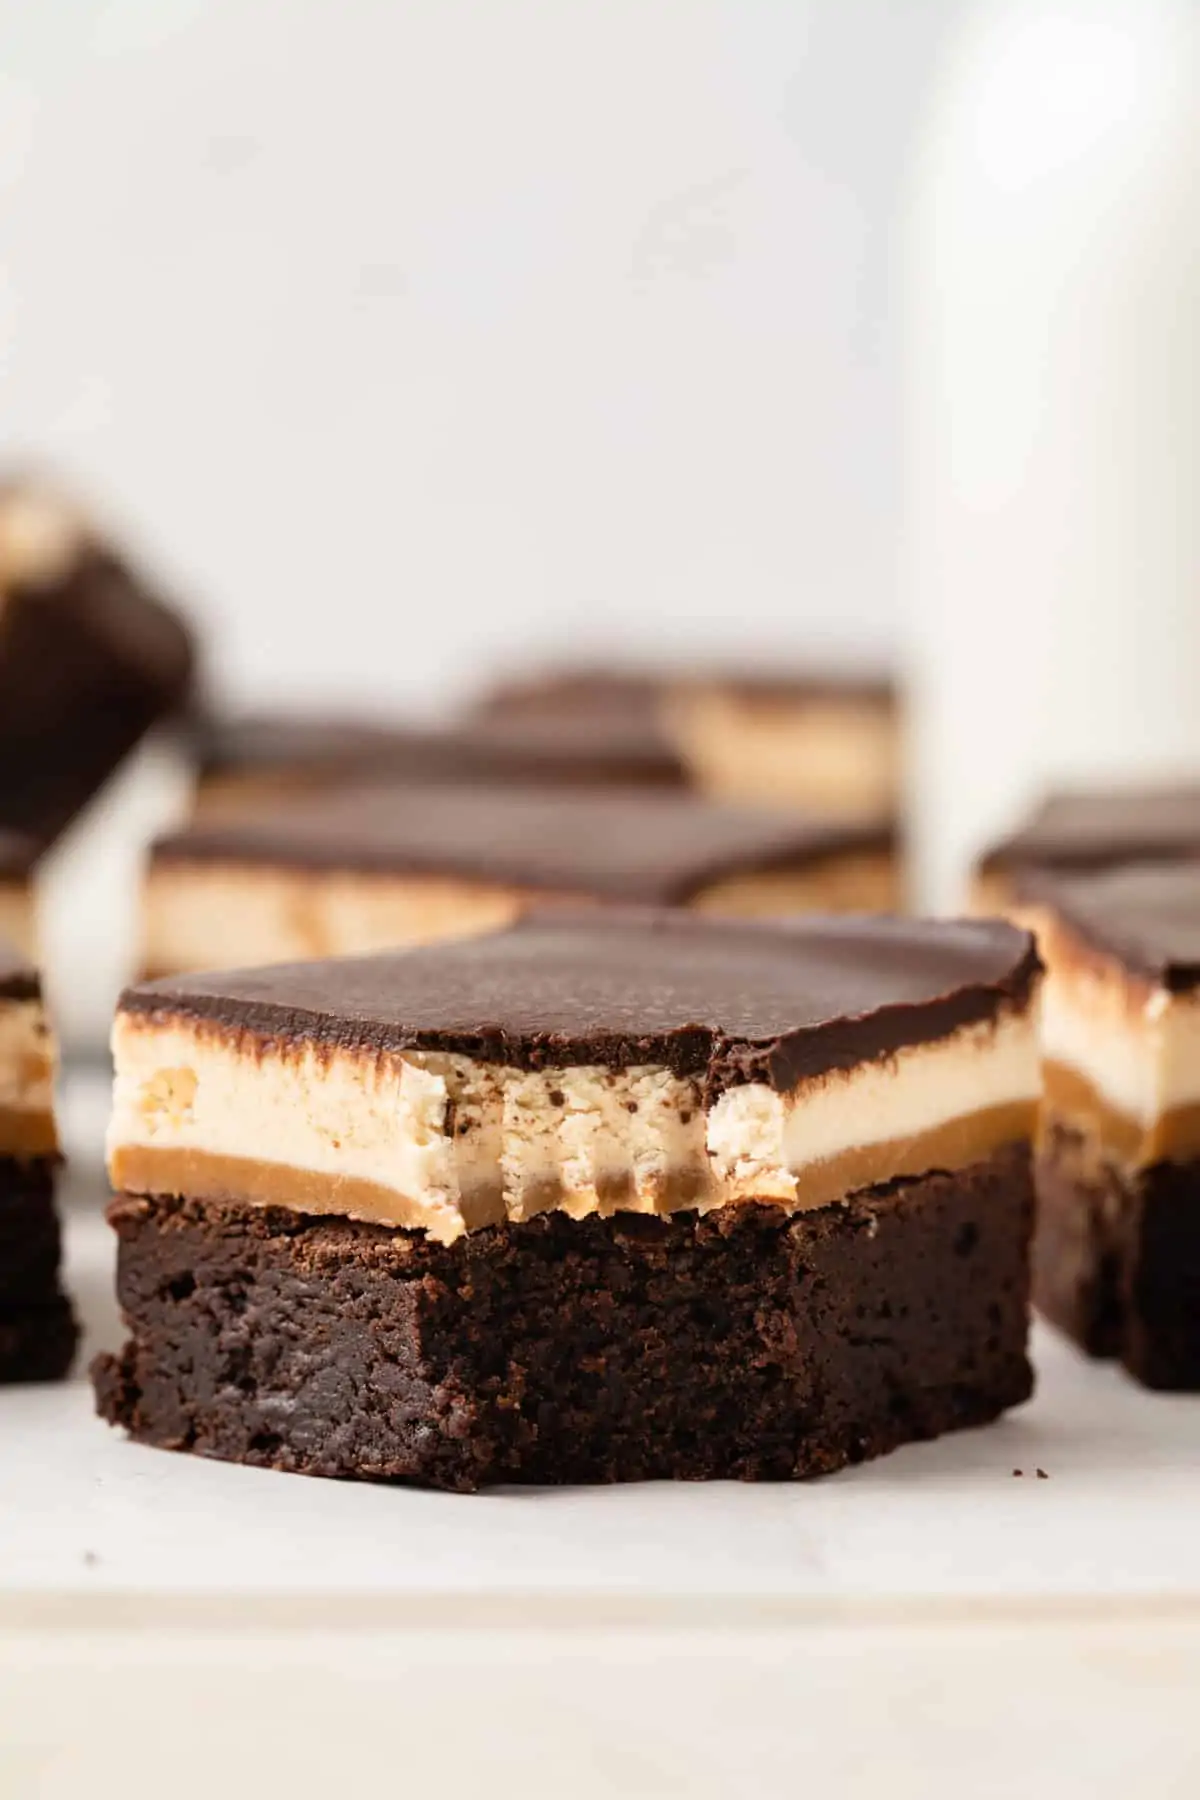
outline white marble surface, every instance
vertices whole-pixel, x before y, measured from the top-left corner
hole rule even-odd
[[[173,1799],[286,1790],[290,1799],[388,1778],[445,1796],[781,1796],[813,1787],[841,1797],[1103,1800],[1195,1794],[1194,1696],[1200,1681],[1200,1547],[1194,1525],[1200,1457],[1200,1401],[1148,1396],[1040,1332],[1038,1398],[1001,1426],[913,1449],[818,1484],[792,1487],[690,1486],[453,1497],[307,1480],[201,1462],[130,1446],[93,1419],[86,1382],[0,1394],[0,1794],[49,1800],[161,1797],[166,1770]],[[106,1086],[74,1082],[68,1110],[70,1275],[87,1323],[87,1353],[118,1338],[97,1154]]]
[[[533,1601],[543,1608],[589,1601],[779,1609],[855,1605],[1171,1598],[1200,1602],[1200,1537],[1193,1522],[1200,1483],[1200,1400],[1144,1394],[1114,1369],[1089,1365],[1053,1334],[1040,1330],[1035,1343],[1039,1382],[1036,1399],[997,1426],[918,1446],[820,1483],[796,1485],[689,1484],[458,1496],[294,1478],[163,1453],[129,1444],[94,1419],[87,1382],[9,1392],[0,1399],[0,1597],[137,1596],[173,1604],[197,1595],[256,1605],[267,1595],[320,1613],[331,1603],[395,1604],[397,1617],[444,1600],[501,1613]],[[68,1114],[76,1170],[68,1191],[70,1276],[88,1326],[85,1356],[120,1337],[111,1294],[111,1239],[101,1219],[102,1181],[94,1162],[106,1092],[101,1083],[75,1088]]]

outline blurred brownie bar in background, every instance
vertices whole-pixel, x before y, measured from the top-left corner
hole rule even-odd
[[[73,1356],[77,1333],[71,1308],[59,1282],[60,1240],[54,1193],[58,1152],[53,1110],[54,1046],[44,1009],[38,973],[21,954],[0,941],[0,1382],[51,1380],[65,1375]]]
[[[32,838],[0,829],[0,939],[28,956],[34,956],[36,935],[32,886],[32,877],[37,855],[37,845]]]
[[[992,847],[979,861],[974,880],[973,911],[1004,914],[1035,903],[1039,881],[1042,876],[1080,874],[1143,861],[1174,861],[1200,857],[1200,785],[1174,784],[1091,790],[1066,791],[1048,796],[1013,835]]]
[[[660,732],[642,727],[618,734],[590,715],[544,719],[483,718],[454,724],[406,725],[327,715],[283,713],[201,718],[193,728],[197,774],[196,813],[205,816],[307,794],[357,780],[457,781],[477,784],[616,785],[682,787],[687,779],[682,763]]]
[[[27,835],[41,852],[57,839],[154,723],[182,704],[193,663],[190,638],[181,621],[66,501],[40,484],[12,481],[0,489],[0,828]]]
[[[819,1474],[941,1432],[990,1420],[1027,1397],[1028,1254],[1033,1211],[1029,1145],[1039,1084],[1034,1009],[1040,969],[1030,936],[998,923],[912,923],[888,919],[745,924],[664,912],[595,909],[542,913],[496,935],[404,953],[156,982],[125,993],[114,1030],[115,1100],[109,1147],[126,1348],[94,1365],[101,1414],[148,1443],[287,1470],[475,1488],[486,1483],[790,1477]]]
[[[1039,1220],[1035,1265],[1035,1297],[1042,1311],[1095,1356],[1118,1356],[1132,1373],[1153,1387],[1200,1389],[1200,864],[1139,864],[1093,876],[1041,877],[1038,896],[1039,940],[1048,968],[1043,1013],[1044,1107],[1038,1166]]]
[[[223,815],[158,841],[152,852],[144,892],[142,967],[147,974],[365,952],[475,933],[505,925],[539,899],[672,905],[735,916],[894,910],[899,886],[891,834],[886,825],[833,821],[720,805],[690,793],[578,788],[484,787],[407,782],[333,792],[261,811]]]
[[[486,715],[544,719],[591,716],[616,735],[633,728],[658,733],[681,759],[693,784],[703,793],[723,800],[788,807],[840,817],[894,817],[899,804],[901,755],[899,705],[895,684],[885,677],[826,674],[645,674],[576,670],[499,685],[483,698],[481,709]]]

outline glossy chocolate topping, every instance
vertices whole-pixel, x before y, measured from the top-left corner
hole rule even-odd
[[[507,885],[650,904],[681,904],[712,882],[734,875],[806,867],[840,854],[889,850],[893,831],[885,824],[818,821],[713,803],[689,793],[600,789],[557,790],[544,787],[481,787],[407,782],[333,791],[264,812],[199,823],[158,842],[157,861],[209,861],[382,873],[449,875]]]
[[[701,920],[685,914],[635,909],[610,913],[558,910],[534,913],[502,933],[407,952],[155,981],[127,991],[120,1005],[127,1012],[186,1016],[264,1036],[357,1051],[445,1050],[492,1062],[533,1069],[576,1064],[658,1065],[703,1078],[709,1093],[753,1080],[788,1089],[801,1078],[877,1059],[1027,1002],[1040,967],[1031,936],[999,922],[926,922],[860,917],[753,924]]]
[[[1144,863],[1084,876],[1067,877],[1043,875],[1037,883],[1037,901],[1051,910],[1075,938],[1091,948],[1113,958],[1131,972],[1175,992],[1200,987],[1200,863]]]
[[[0,937],[0,1000],[27,1000],[40,998],[41,990],[40,977],[35,967],[23,955],[4,939]]]
[[[1139,860],[1166,860],[1200,855],[1200,786],[1176,786],[1139,789],[1062,793],[1048,797],[1018,832],[989,851],[981,862],[985,872],[1003,872],[1042,868],[1084,871]]]

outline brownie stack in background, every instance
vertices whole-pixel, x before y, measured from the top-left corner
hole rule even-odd
[[[178,719],[189,700],[195,667],[194,641],[180,614],[75,502],[43,480],[25,477],[0,484],[0,929],[37,956],[45,972],[59,1028],[70,1046],[100,1050],[115,996],[128,972],[138,856],[145,840],[173,817],[180,772],[170,769],[168,722]]]
[[[1057,791],[1047,796],[1011,833],[984,853],[975,869],[970,900],[977,912],[1006,914],[1036,904],[1040,883],[1047,877],[1084,875],[1141,862],[1183,862],[1200,859],[1200,783],[1175,782]]]
[[[33,481],[11,481],[0,489],[0,830],[24,834],[40,857],[53,845],[153,725],[184,705],[194,663],[192,640],[180,618],[64,497]]]
[[[1034,1269],[1034,1298],[1041,1311],[1092,1356],[1117,1359],[1148,1387],[1200,1391],[1200,867],[1200,783],[1175,782],[1054,792],[979,860],[971,886],[974,911],[1004,914],[1035,931],[1048,972],[1042,1033],[1043,1099],[1037,1174],[1039,1217]]]
[[[809,675],[787,681],[742,675],[691,677],[579,672],[498,685],[465,716],[428,724],[312,712],[210,713],[194,732],[196,783],[193,822],[153,847],[143,901],[140,968],[158,974],[228,962],[365,952],[487,929],[545,898],[676,904],[735,915],[897,910],[903,905],[904,879],[897,825],[897,695],[886,680]]]
[[[683,789],[688,781],[682,762],[658,731],[613,732],[605,721],[586,715],[553,720],[494,717],[421,724],[294,712],[208,715],[197,720],[193,732],[196,778],[195,812],[202,817],[312,795],[349,782],[375,780],[457,783],[492,787],[508,784],[560,787],[620,786]]]
[[[765,916],[807,912],[891,912],[899,904],[900,882],[890,830],[865,821],[806,820],[795,814],[722,805],[685,790],[409,781],[332,787],[306,800],[205,814],[188,829],[156,843],[151,854],[144,894],[142,967],[155,975],[222,964],[279,961],[381,950],[471,934],[505,924],[539,901],[674,905],[725,916]]]
[[[67,1372],[74,1354],[77,1332],[72,1310],[59,1282],[60,1236],[54,1197],[58,1150],[53,1091],[55,1047],[44,1009],[39,975],[27,958],[0,939],[0,1383],[57,1379]]]
[[[900,800],[900,705],[896,686],[887,676],[811,671],[775,674],[740,671],[636,673],[577,668],[500,682],[481,697],[477,708],[482,717],[554,724],[590,719],[618,740],[629,732],[657,740],[679,759],[690,784],[709,796],[736,802],[790,807],[831,817],[895,821]]]
[[[16,832],[0,829],[0,939],[32,955],[35,938],[33,875],[39,849],[32,838]]]

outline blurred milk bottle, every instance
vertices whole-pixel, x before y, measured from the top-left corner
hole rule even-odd
[[[906,242],[909,657],[913,691],[912,776],[920,897],[927,908],[958,907],[971,856],[1048,784],[1200,771],[1200,0],[985,0],[965,12],[933,85],[916,157]]]

